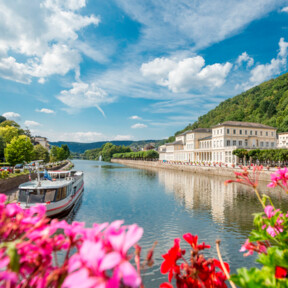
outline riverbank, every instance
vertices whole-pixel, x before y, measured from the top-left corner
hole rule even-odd
[[[18,176],[11,178],[0,179],[0,193],[5,193],[12,194],[16,191],[13,190],[17,190],[19,185],[21,184],[29,181],[29,173],[26,174],[22,174]],[[73,163],[70,161],[68,161],[63,164],[49,168],[46,169],[49,170],[60,170],[58,169],[66,170],[70,170],[72,166],[73,168]],[[31,178],[32,180],[36,179],[37,176],[36,173],[31,173]]]
[[[140,168],[151,168],[168,169],[180,171],[184,171],[197,174],[209,175],[218,176],[224,177],[228,179],[234,179],[235,177],[234,172],[241,172],[242,170],[238,168],[221,167],[201,166],[196,166],[181,164],[174,164],[164,163],[160,161],[152,161],[132,160],[116,159],[112,159],[111,162],[126,165],[131,167]],[[270,175],[274,171],[269,171],[265,170],[267,171],[262,171],[259,177],[259,181],[265,181],[270,182]]]

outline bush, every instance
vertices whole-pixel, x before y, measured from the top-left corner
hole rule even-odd
[[[16,169],[15,168],[14,173],[18,174],[22,171],[20,169]]]

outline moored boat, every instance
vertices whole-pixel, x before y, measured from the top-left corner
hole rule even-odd
[[[69,212],[82,195],[84,188],[83,171],[50,171],[44,173],[44,177],[41,179],[38,173],[38,179],[24,183],[19,186],[18,198],[18,202],[24,209],[29,208],[38,204],[42,204],[46,206],[46,214],[50,217],[58,216]]]

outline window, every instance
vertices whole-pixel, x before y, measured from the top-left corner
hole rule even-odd
[[[246,148],[248,145],[248,141],[249,140],[245,139],[245,144]]]
[[[274,142],[271,142],[271,147],[274,147]]]
[[[255,135],[257,136],[257,131],[255,131]]]
[[[234,129],[233,132],[233,134],[236,134],[236,129]]]
[[[230,129],[227,129],[227,134],[230,134]]]
[[[233,146],[236,146],[236,140],[233,140]]]
[[[266,136],[268,136],[268,132],[266,132]]]
[[[227,140],[227,146],[230,146],[230,140]]]
[[[217,134],[219,134],[219,130],[217,130]]]
[[[56,193],[56,189],[47,189],[45,195],[45,202],[50,202],[54,201],[55,193]]]
[[[250,135],[254,134],[253,133],[252,129],[251,131],[250,129]]]
[[[262,131],[260,131],[260,136],[262,136]]]
[[[266,142],[266,147],[269,147],[269,142]]]
[[[239,141],[239,146],[242,146],[242,141]]]
[[[260,142],[260,147],[264,147],[264,142]]]
[[[275,135],[274,134],[274,132],[271,132],[271,136]]]
[[[239,130],[239,134],[242,135],[242,130]]]
[[[245,135],[248,135],[248,131],[246,129],[245,131]]]

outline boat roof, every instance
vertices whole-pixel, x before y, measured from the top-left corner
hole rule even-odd
[[[19,185],[19,189],[51,189],[55,188],[55,189],[67,186],[73,181],[71,180],[66,180],[66,179],[60,180],[56,180],[52,181],[48,180],[41,180],[39,186],[39,182],[36,180],[23,183]]]

